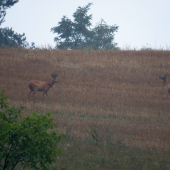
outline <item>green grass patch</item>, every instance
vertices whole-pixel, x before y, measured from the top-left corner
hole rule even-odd
[[[89,142],[87,143],[83,142],[81,143],[77,141],[73,142],[75,143],[70,144],[70,147],[66,149],[68,150],[63,152],[61,159],[57,160],[57,164],[66,165],[64,166],[68,168],[71,170],[97,170],[95,169],[101,170],[105,169],[106,170],[114,170],[112,169],[121,170],[165,170],[170,168],[170,153],[166,152],[160,152],[148,150],[143,150],[136,148],[131,148],[120,144],[112,145],[106,145],[93,142]]]

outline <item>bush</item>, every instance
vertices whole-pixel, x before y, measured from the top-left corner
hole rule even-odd
[[[24,107],[17,109],[13,107],[10,107],[6,101],[8,97],[4,97],[4,90],[0,94],[0,107],[1,105],[0,112],[0,169],[4,170],[8,169],[13,170],[19,162],[23,168],[28,167],[34,169],[45,169],[43,170],[49,169],[51,164],[56,161],[56,156],[61,154],[61,150],[57,149],[57,145],[60,141],[62,137],[66,137],[63,134],[59,135],[57,130],[53,130],[53,127],[56,127],[56,125],[52,123],[53,119],[51,116],[52,113],[49,113],[42,115],[35,112],[31,112],[30,114],[25,116],[21,116],[21,111]]]

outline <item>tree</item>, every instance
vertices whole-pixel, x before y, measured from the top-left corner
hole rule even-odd
[[[6,15],[6,11],[4,11],[8,8],[9,8],[19,1],[20,0],[1,0],[0,3],[0,26],[5,20],[4,19]]]
[[[26,38],[24,33],[22,34],[15,33],[12,29],[13,28],[9,28],[7,27],[5,28],[0,28],[0,46],[15,47],[27,47],[28,45],[27,41],[26,43]]]
[[[74,20],[73,34],[74,40],[73,38],[74,42],[73,46],[76,50],[77,49],[81,47],[85,47],[86,49],[87,45],[87,42],[92,40],[93,35],[93,31],[91,31],[90,26],[93,24],[90,22],[92,19],[92,15],[87,15],[88,10],[89,10],[91,5],[93,4],[91,3],[90,3],[84,7],[78,7],[77,11],[73,14]]]
[[[92,16],[93,15],[87,15],[87,13],[91,7],[92,3],[88,3],[85,7],[78,7],[78,8],[74,14],[73,12],[74,21],[75,22],[73,22],[65,16],[64,16],[58,24],[58,26],[51,28],[52,33],[57,33],[57,37],[53,38],[56,43],[56,48],[61,49],[67,48],[70,49],[88,48],[101,49],[116,49],[117,44],[113,43],[114,37],[114,32],[118,31],[118,26],[109,26],[102,20],[100,24],[99,24],[93,29],[91,29],[92,23],[91,24]],[[104,40],[101,39],[105,38],[104,39]],[[99,40],[100,42],[97,41]]]
[[[20,34],[16,33],[11,29],[13,28],[9,28],[7,27],[5,28],[0,28],[0,46],[14,47],[18,46],[16,47],[26,47],[28,46],[28,42],[27,44],[25,34]],[[1,0],[0,3],[0,25],[6,20],[4,19],[6,15],[6,10],[18,2],[20,1],[18,0]]]
[[[57,145],[60,141],[62,137],[66,137],[63,134],[59,135],[57,131],[52,128],[57,125],[52,123],[53,119],[51,117],[51,113],[49,113],[42,115],[35,112],[31,112],[30,114],[25,116],[21,116],[21,111],[24,107],[17,109],[13,107],[10,107],[6,101],[8,97],[4,97],[4,90],[0,94],[0,107],[1,105],[0,114],[0,170],[13,170],[19,162],[23,168],[29,167],[35,169],[42,169],[46,170],[50,168],[51,163],[55,162],[55,157],[61,153],[61,150],[57,149]]]
[[[93,38],[93,46],[97,49],[109,49],[114,50],[118,49],[117,44],[118,43],[113,43],[114,39],[114,32],[117,32],[118,28],[118,26],[108,26],[104,20],[102,18],[101,21],[97,24],[93,30],[95,33],[94,37]]]
[[[90,3],[84,7],[78,7],[77,11],[73,14],[74,20],[74,22],[73,22],[65,16],[60,20],[62,21],[58,23],[58,26],[51,28],[52,33],[56,33],[60,36],[56,37],[55,37],[54,41],[56,42],[56,48],[62,49],[66,48],[73,49],[77,49],[81,47],[85,47],[87,44],[86,45],[87,40],[92,38],[92,31],[89,30],[90,26],[92,25],[90,21],[92,19],[92,15],[87,15],[88,10],[89,10],[92,3]]]
[[[59,26],[57,27],[52,28],[51,31],[55,32],[59,34],[59,37],[55,37],[54,40],[56,43],[56,47],[60,49],[63,49],[67,47],[67,48],[71,48],[72,46],[72,42],[74,37],[72,37],[73,33],[73,22],[65,16],[63,16],[63,18],[62,18],[60,23],[59,21]]]

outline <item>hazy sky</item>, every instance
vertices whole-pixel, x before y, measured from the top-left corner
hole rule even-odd
[[[93,4],[88,13],[88,15],[92,14],[93,18],[91,22],[94,26],[103,18],[108,25],[115,25],[119,26],[118,32],[115,35],[115,42],[119,44],[117,45],[122,48],[134,48],[139,49],[144,46],[146,47],[170,49],[170,0],[71,0],[20,0],[19,2],[9,9],[7,10],[6,21],[0,26],[5,27],[12,27],[14,31],[21,34],[25,32],[28,43],[35,42],[36,46],[45,46],[49,45],[55,47],[54,37],[57,35],[50,32],[50,28],[57,26],[62,17],[65,15],[73,21],[73,14],[79,6],[83,7],[90,2],[94,3]]]

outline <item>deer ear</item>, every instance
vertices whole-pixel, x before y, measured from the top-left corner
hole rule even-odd
[[[56,78],[58,75],[57,73]]]

